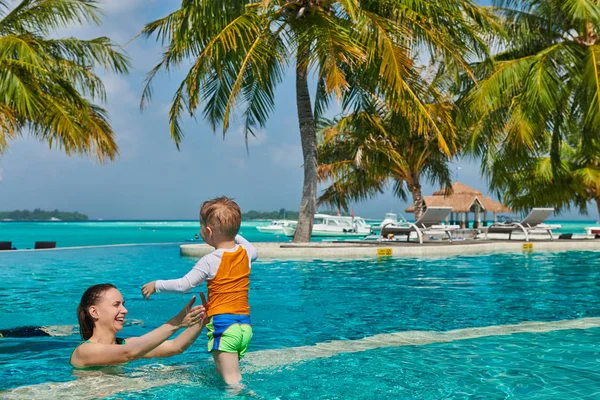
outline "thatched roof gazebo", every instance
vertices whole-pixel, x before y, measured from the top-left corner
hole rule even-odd
[[[452,194],[446,194],[447,190],[444,189],[434,192],[432,196],[424,196],[424,210],[428,207],[452,207],[450,223],[455,224],[459,223],[463,228],[468,227],[468,213],[474,213],[474,221],[473,228],[480,227],[481,213],[483,213],[483,225],[487,226],[487,212],[493,213],[493,219],[495,223],[497,213],[509,213],[513,211],[503,204],[496,201],[477,190],[459,182],[452,183]],[[406,208],[406,212],[414,213],[414,205]]]

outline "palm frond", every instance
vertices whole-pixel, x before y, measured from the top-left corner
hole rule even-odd
[[[101,162],[114,159],[119,152],[105,110],[89,101],[99,98],[103,102],[105,95],[103,84],[93,70],[96,65],[118,73],[126,73],[130,65],[127,56],[121,52],[118,46],[110,40],[102,37],[89,40],[81,40],[74,38],[46,38],[50,31],[68,24],[90,22],[98,22],[98,10],[94,0],[23,0],[3,16],[0,23],[0,154],[7,149],[8,142],[26,133],[45,141],[52,147],[62,148],[67,154],[84,154],[96,158]]]

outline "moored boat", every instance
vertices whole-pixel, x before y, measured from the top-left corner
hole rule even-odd
[[[273,220],[269,225],[265,226],[257,226],[256,229],[262,233],[274,233],[276,234],[283,233],[283,226],[296,226],[297,221],[291,220]]]
[[[596,226],[585,227],[584,230],[585,230],[587,235],[600,235],[600,221],[598,221]]]
[[[390,212],[385,214],[384,218],[380,224],[378,225],[374,225],[371,227],[375,230],[381,230],[384,226],[392,224],[396,225],[397,224],[404,223],[407,221],[401,213],[399,219],[397,214],[392,212]]]
[[[369,235],[372,231],[370,227],[362,217],[349,217],[335,216],[324,214],[315,214],[314,219],[312,235],[314,237],[363,237]],[[283,226],[283,233],[287,236],[291,237],[295,235],[296,229],[296,225],[292,226]]]

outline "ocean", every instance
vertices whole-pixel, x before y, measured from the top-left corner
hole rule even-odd
[[[77,247],[134,244],[171,243],[202,242],[194,239],[194,235],[199,233],[199,221],[90,221],[88,222],[0,222],[0,241],[12,242],[13,247],[20,249],[32,249],[36,241],[49,241],[56,242],[57,247]],[[259,226],[268,225],[270,221],[243,221],[240,233],[252,242],[286,242],[292,239],[281,234],[261,233],[255,228]],[[555,233],[584,233],[584,227],[597,224],[595,220],[583,221],[553,221],[552,224],[560,224],[561,228]],[[379,224],[380,220],[366,220],[370,224],[375,225]]]

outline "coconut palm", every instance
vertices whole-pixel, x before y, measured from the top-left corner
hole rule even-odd
[[[482,169],[489,175],[493,187],[501,193],[519,184],[510,180],[525,172],[528,178],[534,178],[531,171],[539,171],[540,185],[549,184],[549,171],[558,189],[566,174],[572,177],[573,152],[580,154],[583,149],[592,150],[600,136],[600,2],[596,0],[496,0],[495,10],[507,35],[498,43],[499,53],[474,66],[473,71],[480,81],[474,86],[469,79],[462,87],[463,93],[460,109],[464,110],[463,120],[472,130],[469,148],[474,154],[483,158]],[[550,204],[559,207],[565,204],[558,198],[568,198],[577,203],[579,194],[568,186],[562,186],[566,193],[550,193],[546,200],[555,199],[556,203]],[[517,190],[511,196],[522,201],[532,196],[521,196]],[[587,159],[593,160],[598,155],[588,154]],[[565,146],[575,150],[563,151]],[[586,179],[595,179],[593,174]]]
[[[554,206],[557,212],[574,207],[583,213],[587,212],[588,201],[595,201],[600,216],[600,141],[592,139],[584,146],[582,141],[573,144],[570,140],[577,139],[579,135],[567,135],[559,150],[560,165],[556,166],[551,157],[551,133],[546,133],[546,139],[547,152],[539,157],[533,157],[529,154],[523,154],[522,160],[517,163],[505,163],[505,153],[512,150],[507,147],[493,157],[490,168],[491,174],[490,184],[514,210],[525,211],[532,207]]]
[[[384,192],[385,188],[392,182],[394,194],[406,202],[408,193],[412,195],[416,220],[421,216],[424,205],[421,183],[425,180],[432,184],[451,188],[450,158],[457,154],[460,141],[456,133],[452,116],[453,103],[449,100],[437,102],[424,102],[427,112],[438,121],[438,131],[421,134],[414,131],[410,119],[389,109],[380,103],[372,101],[363,103],[364,108],[344,117],[332,121],[324,120],[322,124],[321,139],[319,146],[319,178],[322,183],[329,182],[330,186],[326,188],[320,197],[318,202],[329,204],[347,210],[350,201],[362,201]],[[435,84],[430,84],[428,93],[430,101],[441,97]]]
[[[50,33],[60,28],[83,22],[99,23],[98,8],[93,0],[23,0],[11,9],[6,1],[0,0],[0,155],[6,150],[9,141],[25,134],[30,134],[49,144],[63,149],[69,155],[75,153],[92,155],[101,161],[114,159],[118,151],[106,111],[91,101],[97,98],[103,100],[105,95],[102,83],[92,69],[97,66],[120,73],[126,72],[129,64],[127,58],[109,39],[104,37],[88,40],[80,40],[72,37],[55,39],[50,37]]]
[[[349,107],[360,98],[352,82],[368,83],[370,91],[390,104],[398,113],[410,118],[415,133],[435,131],[439,128],[421,100],[412,58],[416,49],[428,51],[433,59],[443,58],[448,65],[468,69],[467,54],[485,55],[485,47],[477,31],[482,27],[493,24],[492,20],[469,0],[428,1],[424,0],[265,0],[259,1],[237,0],[183,0],[180,8],[166,17],[148,24],[141,33],[147,36],[154,36],[167,45],[162,60],[149,74],[147,87],[142,98],[142,106],[152,95],[150,83],[160,70],[169,71],[191,61],[191,67],[175,93],[169,116],[171,137],[178,146],[182,138],[181,117],[185,112],[194,115],[200,104],[204,103],[203,114],[215,131],[220,126],[225,136],[236,105],[240,105],[246,139],[258,127],[264,127],[275,106],[274,92],[291,63],[296,79],[296,100],[304,163],[304,183],[298,225],[294,242],[310,240],[317,193],[317,150],[316,119],[325,111],[333,96]],[[314,107],[309,94],[309,74],[315,71],[316,91]]]

